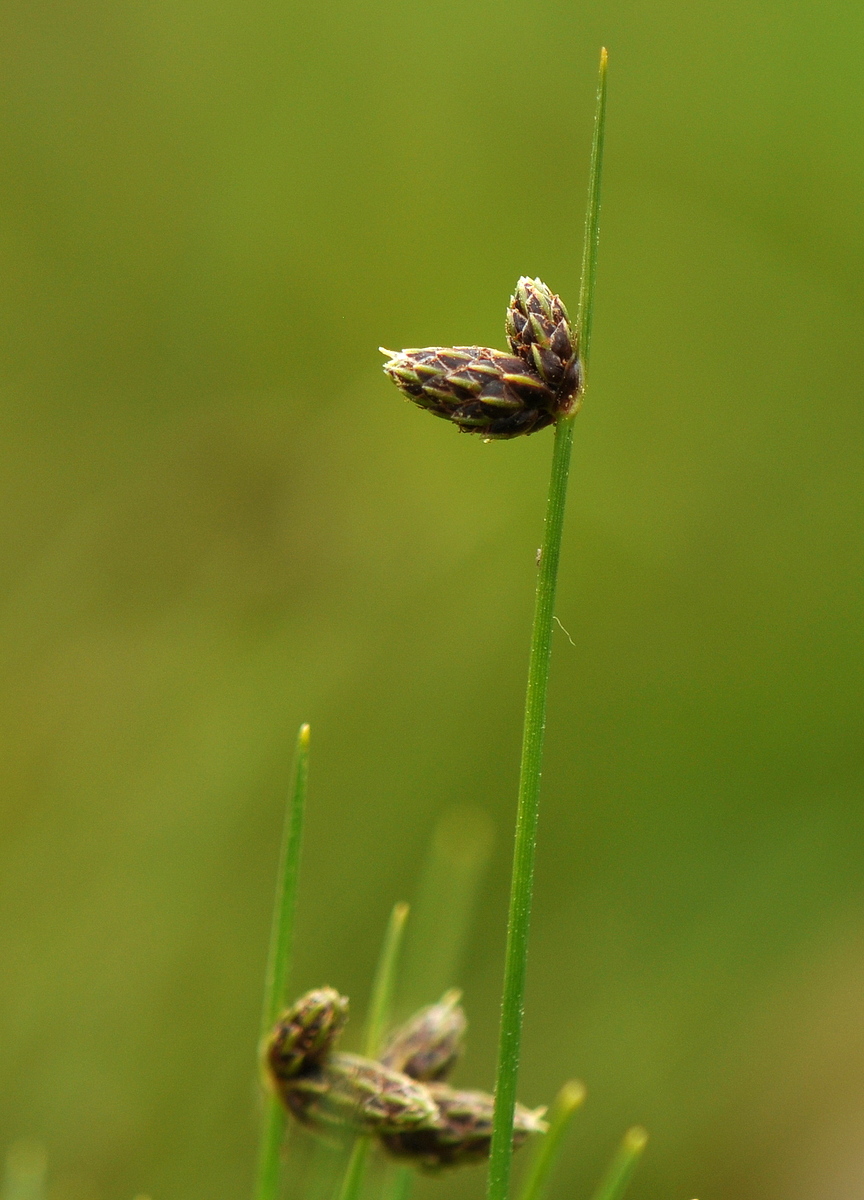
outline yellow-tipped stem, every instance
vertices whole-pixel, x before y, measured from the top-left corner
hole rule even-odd
[[[627,1131],[615,1156],[600,1184],[594,1194],[592,1200],[619,1200],[623,1196],[648,1141],[648,1134],[641,1126],[635,1126]]]
[[[573,1080],[564,1084],[560,1090],[548,1118],[548,1132],[538,1142],[534,1156],[519,1196],[519,1200],[542,1200],[553,1169],[559,1159],[565,1136],[576,1113],[585,1101],[586,1091],[583,1083]]]
[[[298,734],[292,782],[284,823],[267,965],[261,1029],[262,1045],[284,1006],[292,950],[298,879],[308,773],[310,726],[304,723]],[[285,1126],[285,1111],[274,1094],[268,1090],[265,1097],[254,1200],[277,1200],[280,1181],[280,1152]]]

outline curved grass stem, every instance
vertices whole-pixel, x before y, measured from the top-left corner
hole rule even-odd
[[[573,415],[560,417],[556,424],[544,536],[538,572],[527,687],[501,1017],[494,1121],[488,1180],[488,1200],[507,1200],[512,1156],[512,1133],[520,1050],[539,800],[555,601],[573,435]],[[580,303],[577,327],[584,376],[587,372],[593,314],[599,225],[600,187],[605,120],[607,55],[604,48],[601,53],[586,219]]]

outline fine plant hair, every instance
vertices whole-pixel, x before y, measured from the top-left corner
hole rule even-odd
[[[262,1019],[262,1076],[265,1086],[261,1142],[253,1200],[278,1200],[286,1107],[305,1124],[325,1120],[348,1137],[347,1164],[332,1200],[359,1200],[373,1141],[409,1162],[384,1173],[382,1200],[408,1200],[415,1170],[489,1158],[487,1200],[510,1200],[513,1145],[539,1133],[517,1200],[542,1200],[571,1121],[585,1099],[585,1089],[575,1080],[563,1084],[546,1122],[543,1109],[532,1112],[516,1104],[542,763],[556,591],[575,420],[590,381],[589,366],[599,239],[600,194],[606,109],[607,53],[603,49],[600,60],[577,316],[572,323],[563,302],[538,279],[520,278],[508,309],[506,327],[509,352],[469,345],[387,352],[386,373],[409,400],[436,416],[486,440],[527,436],[553,425],[552,459],[543,540],[539,556],[525,707],[499,1037],[495,1094],[454,1090],[442,1080],[458,1053],[465,1022],[454,990],[393,1033],[390,1026],[408,905],[396,903],[386,930],[373,985],[361,1056],[341,1054],[332,1048],[349,1002],[331,989],[319,989],[286,1008],[309,757],[309,726],[300,728],[279,869]],[[596,1191],[593,1200],[620,1200],[648,1138],[642,1128],[628,1129]],[[331,1027],[320,1013],[327,1002],[344,1005]],[[411,1052],[396,1054],[400,1036]]]

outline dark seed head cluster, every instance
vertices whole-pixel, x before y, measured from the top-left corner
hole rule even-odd
[[[510,353],[478,346],[431,347],[381,352],[389,356],[383,369],[407,398],[434,415],[453,422],[463,432],[478,433],[488,440],[505,439],[535,432],[553,423],[560,415],[575,412],[583,386],[576,334],[561,299],[539,280],[521,277],[508,307],[505,324]]]
[[[335,1043],[347,1018],[348,1000],[333,989],[323,988],[307,993],[283,1013],[265,1045],[264,1056],[269,1078],[286,1109],[300,1122],[313,1130],[374,1135],[387,1152],[427,1172],[487,1158],[491,1142],[494,1097],[484,1092],[453,1089],[443,1082],[460,1055],[467,1022],[456,991],[448,992],[438,1004],[422,1009],[391,1034],[379,1061],[334,1050]],[[531,1110],[516,1105],[513,1146],[520,1146],[531,1132],[545,1132],[544,1109]]]

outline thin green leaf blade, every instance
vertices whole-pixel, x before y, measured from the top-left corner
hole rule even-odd
[[[299,729],[292,777],[292,785],[288,800],[282,839],[266,972],[261,1027],[262,1042],[270,1031],[284,1006],[293,945],[297,890],[308,777],[310,727],[306,723]],[[280,1152],[286,1121],[284,1110],[275,1096],[269,1091],[265,1094],[254,1200],[277,1200],[281,1171]]]
[[[374,978],[364,1040],[364,1053],[370,1057],[377,1057],[389,1023],[397,975],[399,956],[410,906],[402,901],[394,905],[389,919]]]
[[[616,1154],[593,1196],[591,1200],[621,1200],[631,1179],[647,1143],[648,1135],[644,1128],[636,1126],[627,1131]]]
[[[519,1200],[542,1200],[553,1169],[560,1156],[566,1134],[576,1113],[583,1103],[586,1094],[584,1085],[578,1081],[566,1082],[559,1092],[549,1117],[549,1130],[539,1141],[535,1154],[519,1196]]]
[[[594,303],[598,252],[602,170],[605,138],[608,54],[605,47],[601,49],[589,181],[588,199],[586,213],[577,333],[584,375],[587,371],[593,322]]]

